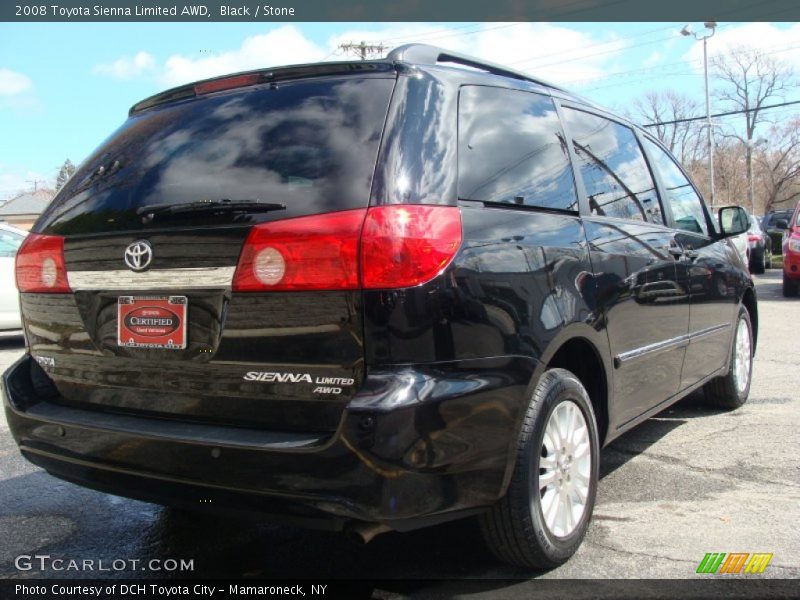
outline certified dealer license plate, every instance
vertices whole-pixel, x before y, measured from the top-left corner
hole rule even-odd
[[[187,298],[183,296],[119,296],[118,301],[118,345],[126,347],[176,349],[186,348],[187,332]]]

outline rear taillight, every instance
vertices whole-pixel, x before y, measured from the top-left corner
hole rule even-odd
[[[757,242],[761,240],[761,236],[753,234],[749,235],[748,236],[748,241],[751,242]]]
[[[361,285],[367,289],[383,289],[412,287],[433,279],[448,265],[459,249],[462,239],[461,215],[459,207],[415,205],[390,205],[370,208],[365,221],[361,241]]]
[[[31,233],[25,238],[16,255],[16,283],[20,292],[54,293],[66,293],[71,291],[68,282],[64,254],[64,238],[59,236],[53,236]]]
[[[277,221],[253,227],[244,245],[233,282],[233,291],[341,290],[358,288],[358,242],[367,209],[360,209]]]
[[[390,289],[412,287],[433,279],[448,265],[458,251],[462,239],[460,210],[456,207],[409,205],[390,205],[282,220],[253,227],[244,245],[233,281],[233,291],[283,291],[369,289]]]

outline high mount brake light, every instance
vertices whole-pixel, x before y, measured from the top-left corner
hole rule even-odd
[[[16,255],[15,267],[16,283],[20,292],[50,293],[67,293],[71,291],[68,282],[64,254],[64,238],[59,236],[53,236],[31,233],[25,238]]]
[[[245,242],[233,282],[233,291],[281,291],[373,289],[391,289],[412,287],[431,280],[445,269],[457,252],[462,240],[460,210],[456,207],[416,205],[389,205],[281,220],[254,226]]]
[[[200,83],[194,85],[194,90],[195,94],[200,95],[252,85],[262,82],[263,78],[261,74],[255,73],[223,78]]]

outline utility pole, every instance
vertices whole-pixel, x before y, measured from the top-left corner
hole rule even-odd
[[[707,128],[707,132],[709,171],[710,203],[713,211],[715,204],[714,171],[713,158],[713,134],[711,117],[708,72],[707,40],[714,35],[717,26],[717,22],[705,22],[703,26],[711,32],[703,37],[695,33],[689,25],[685,26],[680,33],[684,36],[691,36],[698,40],[702,40],[703,44],[704,77],[705,81],[705,97]]]
[[[370,57],[370,55],[374,55],[379,56],[388,48],[381,43],[377,44],[366,44],[363,40],[358,44],[352,42],[339,45],[339,49],[345,52],[353,52],[363,61]]]
[[[36,193],[38,189],[38,183],[44,183],[44,181],[42,180],[35,179],[33,180],[26,180],[26,183],[32,183],[33,185],[33,192]]]

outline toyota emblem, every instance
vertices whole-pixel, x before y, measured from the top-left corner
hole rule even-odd
[[[124,262],[132,271],[142,271],[147,269],[151,264],[153,256],[152,248],[149,242],[145,240],[139,240],[130,244],[126,249],[124,255]]]

